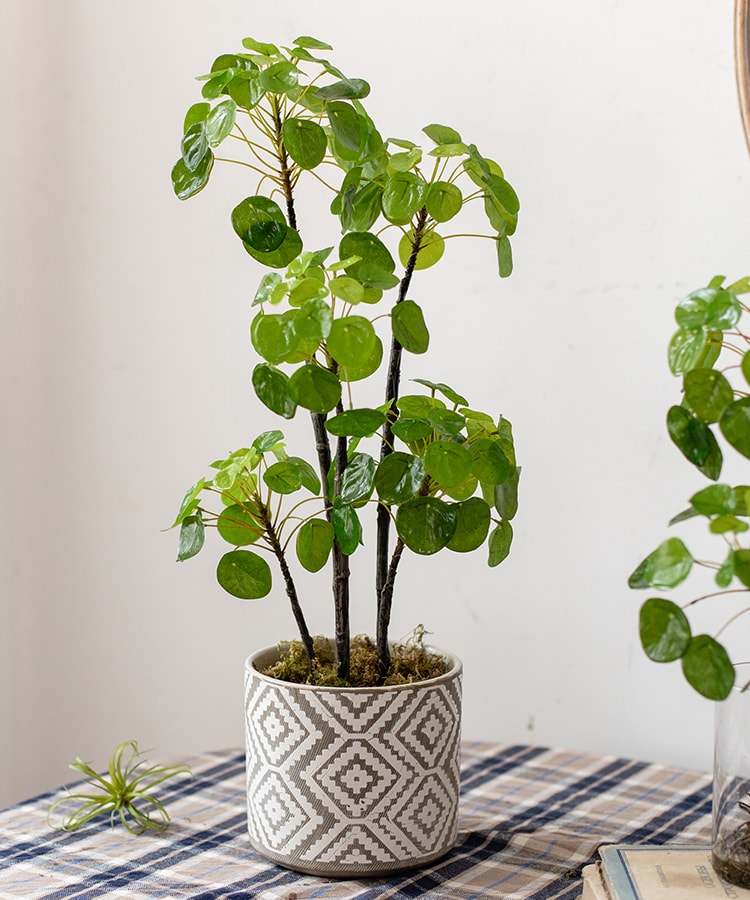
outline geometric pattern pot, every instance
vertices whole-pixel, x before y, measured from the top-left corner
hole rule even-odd
[[[247,660],[245,678],[248,827],[251,844],[269,859],[285,867],[317,876],[350,878],[382,875],[430,863],[455,845],[457,830],[462,664],[456,657],[434,648],[448,662],[448,671],[442,676],[414,684],[367,688],[340,688],[286,683],[262,674],[261,670],[279,659],[277,647],[258,652]]]

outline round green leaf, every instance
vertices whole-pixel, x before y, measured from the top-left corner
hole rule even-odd
[[[207,184],[213,165],[214,158],[213,153],[209,150],[193,172],[188,169],[183,159],[178,160],[171,171],[171,178],[175,194],[181,200],[187,199],[197,193]]]
[[[248,253],[255,259],[269,268],[284,268],[301,254],[303,248],[302,239],[294,228],[287,228],[283,241],[275,250],[268,252],[261,252],[244,241],[243,245]]]
[[[257,365],[253,371],[252,382],[255,393],[264,405],[277,414],[285,418],[290,419],[294,416],[297,406],[290,393],[288,376],[277,368],[264,363]]]
[[[512,471],[509,478],[503,483],[496,486],[494,496],[495,507],[497,511],[503,519],[508,520],[513,519],[517,512],[518,506],[518,490],[521,471],[521,467],[515,467]]]
[[[245,550],[234,550],[227,553],[220,559],[217,569],[217,579],[221,587],[230,594],[241,599],[255,599],[266,596],[270,592],[272,584],[272,577],[270,568],[267,562],[255,553]]]
[[[467,424],[465,416],[460,413],[446,409],[436,408],[428,411],[427,416],[428,421],[432,424],[437,432],[443,436],[452,437],[458,435]]]
[[[406,351],[418,354],[426,352],[429,346],[429,335],[421,308],[412,300],[404,300],[393,307],[391,318],[393,335]]]
[[[268,253],[278,250],[284,241],[288,230],[284,214],[279,206],[271,199],[261,196],[247,197],[233,209],[231,218],[234,230],[250,250],[263,253]]]
[[[295,88],[298,83],[299,71],[294,64],[287,60],[282,60],[269,66],[261,71],[260,76],[261,83],[264,89],[273,93],[284,93]]]
[[[318,343],[329,335],[333,320],[330,306],[324,299],[314,298],[305,302],[294,316],[294,330],[302,340]],[[305,279],[311,282],[312,279]]]
[[[202,517],[199,513],[194,515],[190,515],[184,518],[181,524],[179,536],[177,561],[183,561],[196,555],[202,548],[204,544],[205,534],[205,530]]]
[[[286,360],[298,345],[299,339],[294,328],[294,322],[284,314],[270,314],[259,312],[254,319],[251,325],[251,340],[254,348],[264,359],[273,364],[277,364]]]
[[[678,538],[669,538],[646,557],[631,575],[628,583],[631,588],[638,589],[652,587],[661,590],[668,590],[675,587],[685,580],[691,570],[693,562],[692,556],[682,541]]]
[[[675,319],[680,328],[689,330],[702,328],[706,325],[707,315],[708,298],[706,295],[708,288],[691,293],[680,301],[675,310]]]
[[[296,540],[296,552],[301,565],[308,571],[313,573],[319,571],[326,563],[333,545],[334,537],[334,531],[332,526],[326,519],[311,519],[302,526],[298,532]]]
[[[207,102],[199,102],[191,106],[188,110],[185,116],[183,126],[183,133],[187,132],[191,126],[205,122],[211,110],[211,105]]]
[[[449,402],[459,405],[467,405],[467,399],[459,394],[447,385],[443,383],[436,383],[426,379],[416,378],[412,380],[426,387],[433,391],[437,391],[447,398]]]
[[[374,459],[366,453],[354,453],[343,473],[340,498],[343,503],[355,503],[371,495],[373,488],[376,467]]]
[[[715,484],[699,491],[690,498],[691,506],[699,513],[707,516],[718,515],[729,515],[735,513],[737,500],[735,492],[731,486],[724,484]]]
[[[289,387],[292,398],[301,406],[314,412],[326,413],[335,407],[341,396],[341,384],[336,376],[328,370],[315,365],[309,364],[301,367],[294,372],[289,381]]]
[[[376,348],[377,336],[373,327],[369,320],[360,316],[346,316],[333,321],[330,333],[326,341],[327,350],[335,360],[342,366],[355,368],[367,362]]]
[[[392,426],[393,434],[407,444],[413,444],[431,437],[434,429],[431,423],[422,419],[413,418],[402,416]]]
[[[332,279],[329,284],[329,288],[332,295],[341,299],[347,303],[356,304],[364,301],[365,289],[361,283],[352,277],[344,275]]]
[[[345,101],[335,100],[326,103],[326,110],[338,153],[344,160],[353,160],[357,158],[364,143],[363,121],[353,106]]]
[[[409,223],[423,204],[426,186],[424,181],[415,174],[410,172],[397,172],[389,177],[385,184],[381,201],[384,217],[394,224],[403,225]]]
[[[686,401],[698,418],[707,423],[717,422],[725,408],[732,402],[734,395],[731,385],[721,373],[711,368],[693,368],[684,375],[684,388]]]
[[[467,500],[475,494],[478,486],[478,480],[473,476],[471,476],[463,482],[445,489],[445,494],[452,499],[461,502]]]
[[[349,79],[346,78],[320,88],[316,91],[316,97],[320,100],[362,99],[368,96],[370,92],[370,87],[368,83],[362,79],[356,78]]]
[[[217,529],[223,539],[234,546],[240,546],[254,543],[264,534],[264,528],[258,520],[245,505],[234,504],[227,507],[218,518]]]
[[[461,143],[461,136],[456,130],[450,127],[438,124],[432,124],[424,127],[422,130],[435,144],[440,145]]]
[[[421,486],[424,476],[424,463],[419,457],[397,451],[383,458],[379,464],[375,478],[375,487],[381,500],[387,504],[400,504],[414,497]]]
[[[655,662],[669,662],[681,658],[685,652],[691,640],[691,630],[687,618],[679,606],[668,600],[661,598],[650,598],[641,607],[639,621],[641,643],[647,656]]]
[[[687,330],[681,327],[671,338],[668,349],[668,358],[670,369],[674,375],[683,375],[699,364],[707,346],[708,334],[704,329],[694,330]]]
[[[361,438],[371,436],[385,423],[385,414],[378,409],[362,408],[345,411],[327,420],[325,424],[326,429],[334,436],[344,436]]]
[[[351,366],[342,366],[339,370],[339,377],[344,382],[353,382],[362,380],[368,377],[378,370],[383,358],[383,346],[380,338],[376,338],[375,346],[369,357],[355,365]]]
[[[294,463],[287,459],[273,464],[263,473],[263,479],[269,488],[279,494],[290,494],[295,492],[301,488],[302,484],[302,479],[300,470]]]
[[[497,238],[496,243],[496,249],[498,265],[498,270],[500,278],[505,278],[512,274],[513,266],[512,250],[510,242],[506,234]]]
[[[749,528],[748,523],[732,515],[723,515],[715,517],[710,523],[710,529],[711,533],[719,534],[723,534],[731,532],[736,533],[746,532]]]
[[[205,123],[200,122],[191,126],[183,136],[181,144],[181,151],[182,159],[187,169],[190,173],[194,173],[208,152],[209,146],[206,130]]]
[[[667,419],[668,432],[672,440],[688,460],[695,465],[710,479],[715,480],[719,477],[721,471],[723,459],[721,451],[711,430],[707,425],[696,418],[690,411],[680,406],[672,406],[668,412]]]
[[[353,554],[360,544],[362,531],[360,522],[355,510],[348,504],[343,503],[340,498],[335,498],[332,513],[332,522],[336,539],[343,554],[349,556]]]
[[[717,288],[713,290],[713,295],[708,299],[706,324],[706,328],[721,331],[732,328],[737,324],[742,313],[742,307],[734,294],[726,289]]]
[[[207,117],[205,126],[207,138],[210,146],[216,146],[222,142],[229,134],[234,126],[236,117],[236,104],[234,100],[230,98],[226,98],[215,106]]]
[[[285,121],[282,127],[282,134],[285,146],[289,155],[297,165],[304,169],[310,170],[318,166],[325,156],[327,148],[327,137],[322,127],[314,121],[298,118],[290,118]]]
[[[225,92],[243,109],[252,110],[265,95],[266,90],[263,85],[259,71],[245,71],[235,70],[230,80],[220,92]]]
[[[489,543],[489,550],[488,565],[493,568],[503,562],[508,556],[510,552],[513,536],[513,530],[510,522],[506,520],[502,520],[496,527],[490,536]]]
[[[725,648],[711,637],[704,634],[693,638],[682,658],[682,668],[686,679],[698,692],[709,699],[719,701],[727,698],[734,685],[735,672]]]
[[[392,274],[395,269],[395,262],[388,249],[378,237],[368,232],[351,232],[343,236],[339,246],[339,256],[342,261],[358,258],[356,262],[350,263],[346,267],[347,274],[361,281],[361,270],[366,267]]]
[[[500,485],[506,482],[511,474],[511,465],[504,453],[499,442],[488,438],[481,438],[471,443],[469,447],[469,453],[471,457],[471,472],[482,484]]]
[[[424,460],[425,470],[430,477],[439,484],[449,487],[456,485],[466,480],[472,473],[472,458],[468,450],[461,444],[449,441],[434,441],[425,449]]]
[[[414,552],[424,555],[430,555],[437,552],[448,544],[456,529],[456,515],[454,507],[434,497],[416,497],[400,506],[397,512],[396,523],[398,533],[405,545]]]
[[[461,210],[463,199],[460,189],[451,183],[438,181],[429,185],[425,198],[425,205],[430,216],[438,222],[444,222],[450,220]]]
[[[487,536],[490,524],[490,509],[486,501],[478,497],[473,497],[463,502],[456,504],[454,508],[456,516],[456,530],[447,545],[448,549],[457,552],[470,552],[478,548],[483,543]]]
[[[750,588],[750,549],[743,548],[738,550],[733,551],[732,558],[733,568],[733,572],[746,587]]]
[[[741,366],[743,375],[747,383],[750,384],[750,351],[746,351],[743,357]]]
[[[300,457],[288,457],[287,461],[295,466],[298,470],[302,486],[315,495],[319,495],[321,488],[320,479],[318,473],[314,467],[304,459]]]
[[[283,442],[284,436],[282,432],[276,429],[262,432],[253,442],[252,447],[257,453],[262,454],[273,450],[279,444]]]
[[[726,440],[740,453],[750,459],[750,397],[745,397],[729,404],[724,410],[719,420],[719,426]]]

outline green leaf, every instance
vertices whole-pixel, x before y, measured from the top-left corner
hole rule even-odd
[[[671,338],[668,349],[668,360],[670,369],[674,375],[682,375],[699,365],[707,346],[708,334],[705,330],[688,330],[681,328]]]
[[[392,426],[393,434],[409,445],[422,441],[430,437],[433,432],[433,426],[427,421],[420,419],[405,417],[400,417]]]
[[[370,496],[373,489],[376,467],[374,459],[366,453],[354,453],[343,473],[340,498],[343,503],[355,503]]]
[[[634,589],[642,589],[651,587],[661,590],[669,590],[683,582],[690,572],[693,564],[692,556],[682,541],[678,538],[670,538],[665,541],[643,560],[631,575],[628,582],[629,586]]]
[[[206,137],[210,146],[218,146],[230,133],[235,124],[236,116],[236,102],[229,97],[214,106],[207,118],[205,124]]]
[[[234,230],[247,246],[256,252],[269,253],[279,249],[284,241],[288,230],[284,214],[279,206],[271,199],[261,196],[253,196],[245,199],[233,209],[231,220]]]
[[[181,151],[182,159],[187,169],[190,173],[194,173],[201,163],[209,151],[209,145],[207,136],[205,123],[201,122],[191,126],[183,137],[181,144]]]
[[[459,394],[447,385],[443,383],[436,383],[425,379],[415,378],[413,381],[427,387],[433,391],[437,391],[447,398],[452,403],[459,405],[466,405],[467,401],[463,396]]]
[[[192,105],[188,110],[185,117],[183,125],[183,133],[187,132],[191,126],[205,122],[211,110],[211,105],[207,102],[201,102]]]
[[[490,536],[489,543],[489,550],[488,565],[493,568],[503,562],[508,556],[510,552],[513,536],[513,530],[510,522],[506,520],[502,520],[496,527]]]
[[[252,380],[253,387],[257,396],[265,406],[277,414],[287,419],[291,419],[295,414],[297,405],[290,393],[288,376],[278,369],[270,365],[263,363],[256,365],[253,371]]]
[[[720,475],[723,459],[719,446],[710,428],[682,406],[672,406],[668,412],[667,419],[668,432],[672,440],[688,460],[695,465],[709,478],[715,481]]]
[[[272,584],[271,570],[266,561],[255,553],[245,550],[234,550],[227,553],[220,559],[217,569],[217,579],[221,587],[230,594],[241,599],[255,599],[266,596],[270,592]]]
[[[750,549],[742,549],[733,551],[733,565],[734,573],[745,587],[750,587]]]
[[[376,338],[376,344],[370,356],[365,360],[361,360],[356,365],[340,367],[339,372],[339,377],[344,382],[355,382],[366,378],[373,374],[379,367],[382,361],[383,355],[383,345],[379,338]]]
[[[233,546],[240,546],[254,543],[263,535],[265,530],[263,526],[247,507],[247,504],[234,504],[227,507],[219,517],[216,524],[218,532],[223,539]]]
[[[401,225],[408,224],[423,204],[426,186],[424,181],[412,172],[397,172],[389,177],[385,184],[382,197],[383,214],[392,223]]]
[[[213,153],[209,150],[194,171],[189,170],[182,159],[178,160],[172,169],[171,176],[174,191],[179,200],[184,200],[199,192],[207,183],[213,166]]]
[[[293,41],[295,46],[310,49],[329,50],[333,50],[333,47],[329,44],[309,36],[300,36]]]
[[[750,276],[745,276],[728,286],[726,290],[730,291],[735,294],[742,294],[750,292]]]
[[[422,150],[418,147],[413,147],[407,151],[393,154],[388,160],[388,173],[392,174],[396,172],[408,172],[416,166],[422,161]]]
[[[495,486],[494,497],[495,508],[502,518],[506,520],[512,520],[517,513],[518,505],[518,490],[521,471],[521,467],[515,467],[506,482]]]
[[[750,384],[750,351],[747,351],[743,356],[741,366],[743,375],[747,383]]]
[[[686,679],[699,693],[711,700],[723,700],[729,695],[734,685],[735,671],[724,647],[708,635],[703,634],[693,638],[682,658],[682,668]]]
[[[299,71],[294,64],[287,60],[283,60],[269,66],[260,72],[260,82],[263,88],[267,91],[278,94],[285,93],[293,89],[297,86],[298,82]]]
[[[370,91],[370,87],[368,83],[362,79],[356,78],[347,78],[317,89],[315,95],[317,99],[326,101],[341,100],[363,99],[369,95]]]
[[[290,118],[285,121],[282,127],[282,135],[286,149],[293,161],[302,168],[308,170],[313,169],[321,163],[325,156],[327,148],[327,137],[322,127],[314,121],[298,118]]]
[[[501,176],[495,173],[491,173],[486,176],[484,180],[487,193],[495,202],[496,208],[499,206],[500,211],[506,221],[512,222],[514,217],[518,214],[520,207],[520,203],[517,194],[508,181]]]
[[[259,312],[253,320],[251,327],[251,341],[254,348],[264,359],[273,364],[277,364],[286,360],[292,353],[299,343],[299,338],[294,328],[294,321],[284,314],[271,314]]]
[[[456,143],[442,144],[432,149],[429,153],[430,156],[441,158],[449,158],[466,155],[468,153],[468,149],[467,145],[461,142]]]
[[[432,230],[425,233],[420,243],[414,266],[415,270],[422,270],[432,267],[442,258],[445,248],[445,240],[436,232]],[[412,229],[401,237],[398,247],[399,258],[404,267],[408,266],[414,247],[415,236]]]
[[[736,505],[736,497],[734,489],[725,484],[715,484],[699,491],[690,498],[691,505],[697,512],[705,516],[734,514]]]
[[[183,561],[196,555],[202,549],[205,538],[205,532],[203,520],[199,511],[197,514],[186,516],[182,522],[179,536],[177,561]]]
[[[414,301],[404,300],[393,307],[391,318],[392,329],[394,337],[402,346],[406,350],[412,353],[419,354],[426,352],[429,345],[429,333],[426,326],[422,310]]]
[[[291,460],[287,459],[273,464],[263,473],[263,480],[272,491],[281,494],[290,494],[295,492],[301,488],[302,484],[302,479],[300,470]]]
[[[719,372],[711,368],[700,367],[691,370],[684,375],[684,382],[685,400],[699,419],[707,423],[717,422],[725,409],[733,400],[734,394],[731,386],[725,377]]]
[[[253,449],[262,454],[273,450],[279,443],[283,441],[284,437],[283,432],[275,430],[266,431],[260,434],[253,442]]]
[[[378,467],[375,477],[375,487],[381,500],[387,504],[401,504],[415,496],[420,489],[424,476],[424,463],[419,457],[397,451],[383,458]]]
[[[670,662],[681,658],[687,649],[691,639],[691,630],[687,618],[679,606],[668,600],[661,598],[650,598],[641,607],[639,621],[641,643],[647,656],[655,662]]]
[[[296,540],[296,553],[300,563],[306,570],[313,573],[319,571],[327,562],[333,545],[334,537],[334,529],[328,521],[318,518],[307,521],[298,532]]]
[[[424,202],[429,215],[438,222],[445,222],[451,219],[462,209],[463,199],[460,189],[450,182],[437,181],[430,184],[427,190]]]
[[[343,275],[332,279],[329,283],[329,288],[332,295],[341,299],[350,304],[358,304],[364,300],[365,290],[364,286],[358,281],[351,276]]]
[[[742,307],[734,294],[728,290],[720,289],[715,289],[708,301],[705,328],[721,331],[731,329],[736,325],[742,315]]]
[[[430,423],[438,433],[446,437],[454,437],[458,435],[466,425],[466,419],[462,414],[446,409],[435,408],[428,411],[427,418]]]
[[[483,543],[487,536],[490,524],[490,507],[482,498],[473,497],[463,502],[456,504],[454,508],[456,519],[456,530],[447,545],[448,549],[457,552],[470,552],[478,548]]]
[[[513,269],[512,250],[508,236],[499,236],[496,241],[496,245],[498,265],[498,271],[501,278],[507,277],[511,274]]]
[[[333,321],[331,307],[324,299],[315,298],[306,301],[294,318],[294,329],[297,335],[303,340],[317,343],[329,336]]]
[[[456,515],[454,507],[434,497],[417,497],[406,502],[398,508],[396,519],[397,531],[406,546],[414,552],[424,555],[434,554],[447,545],[456,530]]]
[[[346,160],[353,160],[357,159],[364,144],[363,122],[354,107],[349,103],[337,100],[326,103],[326,110],[337,149],[342,158]]]
[[[183,497],[179,511],[171,527],[181,524],[187,517],[191,515],[198,509],[199,503],[199,495],[206,486],[206,480],[202,478],[188,489]]]
[[[289,387],[292,398],[301,406],[314,412],[326,413],[335,407],[341,396],[341,384],[333,373],[316,365],[310,364],[301,367],[294,372],[289,381]]]
[[[302,239],[294,228],[287,228],[283,243],[276,249],[269,252],[263,252],[259,251],[244,241],[243,246],[252,257],[269,268],[284,268],[300,255],[303,248]]]
[[[260,71],[235,71],[232,78],[219,93],[226,92],[235,102],[241,108],[248,110],[255,108],[265,95],[266,90],[262,82]]]
[[[745,522],[732,515],[724,515],[714,518],[710,523],[710,532],[716,534],[723,534],[731,532],[736,533],[746,532],[750,526]]]
[[[734,552],[730,551],[725,561],[717,572],[715,578],[717,586],[723,589],[729,587],[735,575],[734,558]]]
[[[427,474],[439,484],[449,487],[456,485],[466,480],[472,473],[472,458],[468,450],[461,444],[449,441],[439,441],[430,442],[424,453],[424,463]]]
[[[343,554],[349,556],[353,554],[361,542],[361,525],[356,512],[351,506],[342,502],[339,496],[334,501],[332,512],[332,522],[336,539]]]
[[[246,49],[250,50],[270,59],[271,58],[279,56],[280,52],[278,47],[273,44],[265,42],[260,42],[250,36],[242,40],[242,46]]]
[[[719,426],[726,440],[741,454],[746,458],[750,458],[750,397],[745,397],[729,404],[724,410],[719,420]]]
[[[361,438],[373,435],[385,422],[385,414],[380,410],[368,408],[359,408],[345,411],[327,420],[325,424],[326,429],[334,436],[344,436]]]
[[[277,291],[283,289],[284,296],[288,290],[286,284],[278,273],[272,272],[263,276],[256,292],[252,306],[260,305],[265,302],[275,303]]]
[[[304,459],[300,457],[288,457],[289,462],[296,466],[299,472],[302,486],[315,495],[320,494],[321,484],[318,474],[314,467]]]
[[[461,136],[457,131],[450,127],[438,124],[432,124],[424,127],[421,131],[437,145],[461,143]]]
[[[511,474],[511,465],[500,445],[499,441],[487,438],[483,438],[470,443],[469,452],[471,459],[471,472],[481,483],[491,485],[500,485],[506,482]]]
[[[363,267],[369,266],[377,270],[381,270],[389,274],[394,272],[396,264],[387,248],[379,238],[368,232],[352,232],[344,235],[339,246],[339,256],[342,261],[357,258],[357,261],[347,265],[345,270],[347,274],[362,282],[360,274]]]
[[[375,349],[377,336],[373,327],[369,320],[360,316],[347,316],[334,320],[326,344],[329,354],[341,365],[347,367],[356,367],[367,361]]]

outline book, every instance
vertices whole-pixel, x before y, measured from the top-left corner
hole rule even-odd
[[[731,885],[717,875],[711,864],[711,847],[706,845],[628,845],[621,844],[600,847],[601,862],[585,867],[582,874],[584,884],[583,899],[588,900],[712,900],[717,897],[723,900],[750,900],[750,890]]]

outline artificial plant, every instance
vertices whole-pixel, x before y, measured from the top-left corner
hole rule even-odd
[[[509,238],[516,228],[519,201],[499,166],[449,127],[433,124],[422,129],[431,146],[426,150],[409,140],[383,139],[362,103],[371,90],[365,80],[347,77],[326,58],[329,44],[302,36],[286,49],[247,38],[240,53],[219,56],[203,80],[202,99],[185,116],[180,158],[171,173],[177,197],[190,198],[206,186],[216,161],[243,166],[252,191],[231,212],[232,227],[248,255],[267,268],[252,301],[251,342],[261,359],[252,372],[252,386],[260,402],[285,420],[302,410],[310,414],[315,456],[288,455],[282,431],[264,432],[245,447],[213,463],[214,476],[200,479],[186,494],[174,525],[180,525],[179,560],[194,556],[203,546],[205,525],[213,525],[233,548],[220,557],[216,577],[223,588],[239,598],[260,598],[270,592],[273,574],[261,551],[275,557],[309,661],[315,653],[290,564],[291,551],[305,570],[317,572],[331,559],[339,676],[346,682],[349,670],[349,558],[363,542],[359,510],[368,503],[377,504],[375,547],[376,640],[381,678],[389,667],[388,629],[395,578],[404,548],[426,555],[442,550],[472,551],[489,539],[489,565],[497,565],[509,554],[519,478],[510,423],[470,408],[462,395],[442,382],[415,379],[427,392],[401,394],[401,352],[424,354],[430,339],[422,307],[410,297],[415,273],[440,262],[455,221],[467,206],[478,204],[484,211],[491,233],[480,235],[494,251],[501,278],[513,269]],[[337,243],[305,232],[298,209],[298,187],[305,177],[328,187]],[[380,373],[385,377],[382,404],[374,408],[356,404],[356,384]],[[378,332],[388,323],[387,354]],[[377,444],[365,453],[368,438]]]
[[[750,310],[739,298],[750,291],[750,278],[746,277],[727,285],[723,276],[717,276],[704,288],[692,292],[678,303],[675,313],[678,328],[669,342],[668,357],[671,372],[682,379],[683,395],[681,405],[673,405],[667,413],[667,429],[672,440],[686,458],[712,483],[691,495],[688,508],[672,518],[671,525],[699,516],[704,517],[721,550],[716,560],[696,559],[679,537],[668,538],[644,559],[629,578],[630,588],[671,590],[684,582],[696,566],[713,571],[717,589],[702,594],[681,605],[661,597],[649,598],[640,609],[640,638],[646,654],[656,662],[681,661],[685,678],[700,694],[717,701],[727,697],[735,682],[735,670],[725,646],[718,640],[725,628],[748,610],[742,610],[730,618],[715,635],[693,634],[686,612],[695,604],[734,593],[747,593],[750,588],[750,549],[745,534],[750,528],[750,485],[719,483],[726,451],[736,451],[740,459],[750,459],[750,336],[743,331],[742,319]]]

